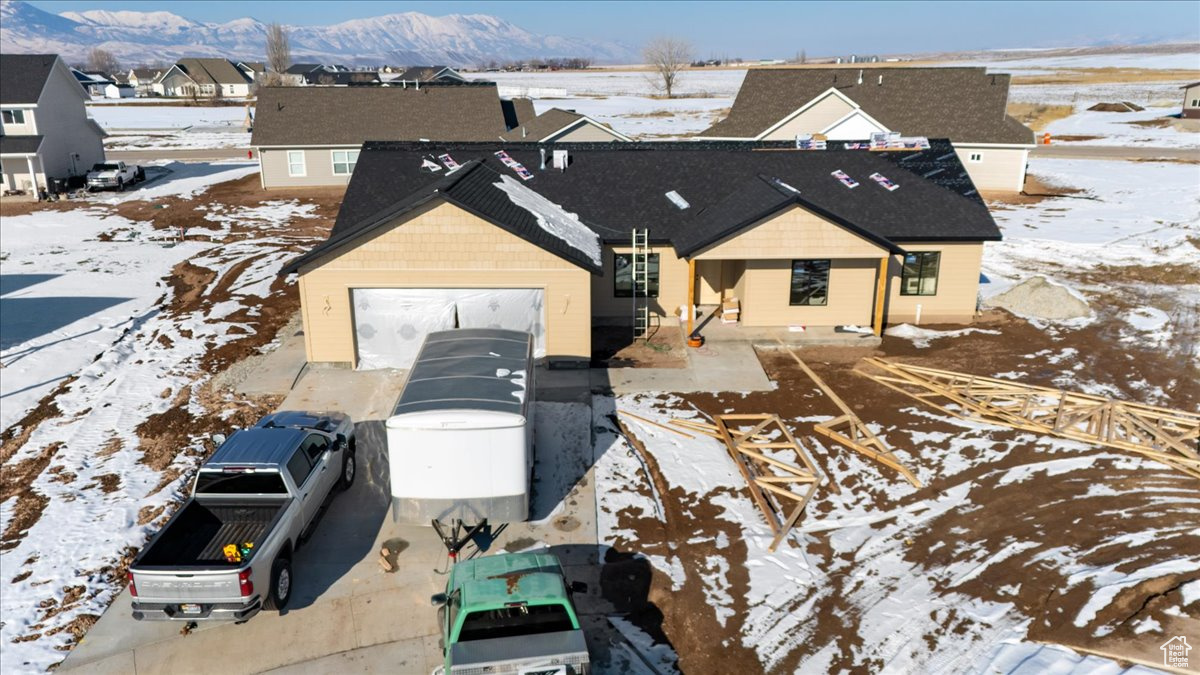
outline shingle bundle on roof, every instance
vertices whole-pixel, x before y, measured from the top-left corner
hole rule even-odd
[[[651,241],[673,245],[679,255],[688,257],[762,219],[794,205],[812,211],[892,251],[900,251],[905,241],[979,241],[1000,239],[1000,232],[947,140],[933,140],[928,150],[879,152],[863,150],[798,151],[780,142],[617,143],[562,143],[553,148],[567,150],[573,158],[565,172],[542,166],[543,147],[533,144],[366,143],[329,240],[289,266],[288,271],[395,221],[398,217],[430,201],[442,198],[586,269],[599,273],[599,266],[539,225],[536,216],[515,205],[496,184],[503,175],[516,175],[493,155],[499,148],[532,171],[535,178],[522,184],[574,215],[606,244],[628,244],[633,227],[648,229]],[[832,174],[842,170],[861,184],[849,190]],[[430,170],[449,154],[462,168]],[[891,191],[869,176],[880,173],[899,187]],[[689,203],[683,210],[665,195],[673,190]]]
[[[944,137],[956,142],[1033,144],[1033,132],[1006,113],[1010,76],[1006,74],[989,74],[981,67],[927,68],[803,68],[749,69],[728,116],[699,135],[717,138],[754,138],[831,88],[836,89],[859,105],[863,111],[891,130],[910,136]]]

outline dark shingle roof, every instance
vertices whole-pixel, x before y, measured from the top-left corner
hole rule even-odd
[[[0,135],[0,154],[31,154],[37,152],[43,138],[41,135],[24,135],[20,136],[4,135]]]
[[[334,145],[358,145],[368,140],[437,140],[480,141],[497,139],[506,129],[495,84],[481,86],[465,85],[441,86],[424,84],[420,89],[397,87],[267,87],[259,90],[255,123],[251,144],[257,146]]]
[[[285,73],[301,75],[313,71],[322,67],[321,64],[311,63],[297,63],[288,67]]]
[[[432,66],[420,66],[407,68],[401,73],[397,79],[411,81],[427,82],[443,71],[450,67],[443,65],[434,65]],[[443,77],[450,79],[460,79],[448,74]]]
[[[571,111],[558,108],[552,108],[534,118],[522,123],[502,136],[503,141],[539,141],[571,124],[583,119],[584,115]]]
[[[307,84],[314,85],[330,85],[339,86],[362,85],[376,85],[381,83],[377,72],[369,71],[355,71],[351,72],[318,70],[304,74],[304,79]]]
[[[187,73],[197,84],[246,84],[246,78],[235,66],[226,59],[214,58],[187,58],[179,60],[177,65]]]
[[[536,114],[532,99],[524,97],[516,97],[509,99],[502,99],[501,103],[507,129],[514,128],[535,118]]]
[[[0,54],[0,103],[9,104],[36,104],[58,56],[51,54],[36,54],[32,55],[14,54]]]
[[[863,111],[890,129],[911,136],[946,138],[959,142],[1033,144],[1033,132],[1006,113],[1010,76],[1006,74],[987,74],[986,69],[977,67],[949,68],[805,68],[749,69],[728,117],[698,135],[706,137],[754,138],[833,87],[859,105]]]
[[[936,140],[927,151],[876,152],[835,148],[824,151],[796,151],[784,143],[566,143],[555,146],[573,154],[567,171],[540,170],[540,149],[533,143],[489,144],[365,143],[330,239],[284,269],[289,272],[335,248],[347,245],[422,204],[441,197],[595,273],[599,270],[585,255],[543,230],[528,212],[512,204],[506,193],[494,186],[503,175],[516,175],[493,155],[501,147],[536,175],[522,184],[574,215],[605,243],[628,243],[632,226],[647,228],[653,241],[673,244],[678,255],[689,256],[780,210],[798,205],[840,224],[887,249],[898,252],[905,241],[979,241],[1000,239],[1000,232],[947,140]],[[448,176],[422,169],[422,163],[447,152],[464,167]],[[878,172],[901,187],[889,192],[869,177]],[[664,194],[674,190],[690,203],[688,209],[679,209]],[[941,168],[938,174],[927,179],[905,167],[906,156],[914,169]],[[860,184],[848,189],[831,172],[843,170]]]

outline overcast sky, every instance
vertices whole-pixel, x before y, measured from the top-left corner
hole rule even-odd
[[[320,25],[411,10],[433,15],[481,13],[498,16],[534,33],[613,40],[638,48],[649,37],[667,34],[690,39],[699,55],[723,55],[751,58],[791,56],[802,48],[811,56],[854,53],[871,54],[1174,41],[1200,41],[1200,2],[1189,0],[1174,2],[891,2],[676,2],[506,2],[236,1],[69,1],[39,0],[30,3],[53,13],[94,9],[154,11],[166,10],[197,21],[222,22],[246,16],[289,24]]]

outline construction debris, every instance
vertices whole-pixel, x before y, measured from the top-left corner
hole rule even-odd
[[[1091,316],[1092,312],[1087,302],[1075,295],[1066,287],[1052,282],[1042,276],[1035,276],[1009,289],[986,300],[987,305],[1005,309],[1019,316],[1051,320],[1066,320],[1082,318]]]
[[[670,423],[723,441],[748,486],[752,498],[761,511],[775,536],[767,551],[774,552],[799,519],[820,483],[825,482],[825,477],[815,465],[805,448],[795,439],[779,417],[771,414],[716,415],[714,425],[688,420],[672,420]],[[772,456],[780,451],[792,451],[804,466],[800,467]],[[802,492],[795,492],[789,487],[798,487]]]
[[[976,419],[1024,430],[1052,435],[1134,452],[1147,456],[1193,477],[1200,478],[1200,413],[1162,408],[1097,396],[948,371],[890,362],[871,356],[862,362],[877,369],[868,371],[861,363],[856,372],[908,396],[960,418]]]
[[[1089,111],[1116,112],[1139,112],[1144,110],[1143,106],[1127,101],[1120,102],[1100,102],[1088,108]]]
[[[892,450],[867,427],[838,395],[791,349],[784,346],[803,371],[842,412],[842,416],[813,426],[815,431],[886,466],[897,471],[916,488],[924,487],[922,482],[908,469],[901,463]]]

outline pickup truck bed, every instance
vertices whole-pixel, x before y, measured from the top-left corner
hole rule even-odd
[[[149,549],[145,551],[138,562],[139,567],[171,566],[172,568],[194,566],[214,567],[223,565],[234,569],[240,565],[226,561],[222,550],[226,544],[240,544],[248,541],[260,545],[273,527],[290,500],[284,498],[277,500],[265,500],[260,504],[249,506],[244,503],[228,503],[221,500],[191,501],[180,514],[173,519]]]

